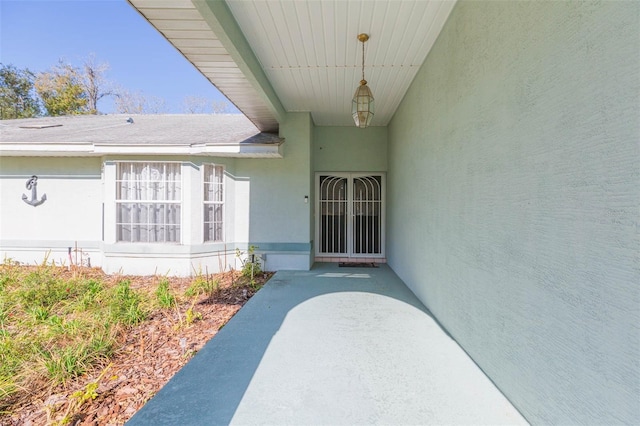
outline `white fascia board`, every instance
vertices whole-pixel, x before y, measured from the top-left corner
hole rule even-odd
[[[106,145],[95,145],[94,150],[101,155],[123,154],[142,155],[187,155],[191,153],[190,146],[182,145],[150,145],[111,144]]]
[[[260,145],[256,144],[249,145],[233,144],[224,145],[220,144],[215,145],[198,145],[191,147],[193,148],[192,155],[222,156],[231,157],[238,157],[261,158],[265,157],[274,158],[282,158],[282,144],[264,144]]]
[[[101,154],[95,154],[93,143],[63,144],[52,146],[51,144],[37,143],[0,143],[0,155],[5,156],[98,156]]]
[[[201,155],[227,157],[264,158],[282,158],[282,144],[253,144],[249,145],[233,144],[199,145],[192,146],[180,145],[116,145],[112,144],[102,145],[90,143],[82,144],[44,144],[0,143],[0,155],[8,157],[49,156],[53,157],[60,156],[71,156],[88,157],[108,155],[145,155],[149,156],[156,155]]]

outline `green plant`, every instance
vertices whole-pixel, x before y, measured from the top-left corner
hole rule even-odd
[[[202,319],[202,314],[194,309],[196,301],[195,298],[192,302],[190,307],[185,311],[184,319],[178,307],[176,305],[176,312],[178,319],[178,323],[174,325],[174,329],[178,330],[179,329],[191,326],[195,321]]]
[[[196,297],[205,294],[212,299],[219,291],[219,287],[220,283],[218,279],[211,278],[208,273],[202,275],[201,271],[198,271],[194,278],[188,287],[185,291],[184,295],[187,297]]]
[[[96,399],[98,395],[97,391],[100,382],[106,373],[110,368],[112,364],[108,364],[102,371],[95,381],[87,383],[84,388],[73,393],[72,396],[77,402],[78,406],[82,406],[85,402]]]
[[[83,343],[43,352],[43,358],[48,377],[55,383],[65,383],[70,379],[78,376],[84,373],[87,369],[87,361],[89,357],[86,346]]]
[[[49,309],[45,307],[40,306],[36,306],[30,309],[30,313],[35,321],[44,321],[48,319],[49,317]]]
[[[21,264],[20,262],[13,259],[14,258],[8,257],[5,253],[5,256],[3,260],[2,265],[11,266],[18,266]]]
[[[78,295],[78,302],[75,307],[80,311],[84,311],[93,308],[99,301],[98,299],[104,289],[103,283],[99,281],[94,279],[90,279],[83,283],[82,287]]]
[[[112,319],[117,322],[121,322],[127,325],[134,325],[143,321],[146,317],[146,313],[141,304],[141,296],[130,288],[130,282],[127,280],[123,280],[117,284],[113,291],[113,295],[110,299],[110,308]]]
[[[196,320],[200,320],[202,319],[202,315],[201,313],[194,310],[192,304],[192,306],[188,308],[185,314],[185,319],[186,323],[188,326],[193,324]]]
[[[55,268],[44,265],[24,275],[17,296],[20,300],[21,304],[26,308],[39,306],[44,307],[53,305],[67,298],[70,289],[65,281],[55,276]]]
[[[95,400],[98,396],[97,390],[98,390],[100,383],[108,369],[110,369],[112,364],[108,364],[102,371],[95,381],[92,381],[86,384],[82,389],[78,390],[71,395],[71,400],[63,417],[59,420],[53,423],[54,426],[70,424],[75,413],[84,405],[88,402]]]
[[[204,293],[208,293],[209,289],[209,282],[205,277],[201,275],[197,275],[192,281],[183,294],[187,297],[191,297],[198,296]]]
[[[236,256],[240,261],[242,266],[241,273],[244,278],[249,280],[250,285],[255,288],[256,284],[254,277],[262,272],[260,257],[255,254],[255,250],[259,248],[258,246],[250,245],[246,253],[240,250],[241,249],[236,249]]]
[[[49,386],[65,382],[106,362],[113,356],[119,338],[129,325],[137,324],[146,318],[148,310],[141,292],[132,289],[128,281],[122,280],[114,284],[95,278],[83,278],[81,273],[69,277],[68,269],[54,266],[46,262],[33,266],[24,266],[5,261],[0,267],[0,387],[0,412],[6,409],[13,399],[13,394],[28,391],[30,384],[47,382]]]
[[[174,297],[171,293],[168,279],[164,278],[160,282],[156,290],[155,294],[160,307],[165,308],[170,308],[174,306],[176,302],[175,295]]]
[[[68,386],[70,381],[83,374],[90,374],[97,367],[104,366],[122,343],[124,334],[134,325],[141,322],[162,303],[176,310],[179,321],[176,327],[188,327],[203,318],[198,309],[198,299],[192,298],[186,307],[180,305],[181,297],[172,291],[169,280],[163,280],[150,290],[135,289],[130,281],[121,277],[117,280],[83,277],[83,270],[69,272],[67,268],[54,266],[46,262],[31,266],[12,264],[6,261],[0,268],[0,416],[12,409],[12,403],[20,396],[34,391],[30,388],[35,383],[48,388],[61,384]],[[67,402],[76,404],[58,424],[71,424],[78,420],[79,407],[90,402],[98,390],[90,382]],[[220,290],[220,282],[212,275],[202,273],[195,277],[189,288],[193,295],[214,294]],[[194,353],[185,349],[185,357]],[[64,414],[59,412],[56,418]],[[55,423],[51,417],[49,423]]]
[[[103,361],[109,358],[113,355],[116,343],[115,334],[113,328],[105,331],[101,334],[98,334],[92,337],[88,345],[88,349],[91,355],[91,361]]]

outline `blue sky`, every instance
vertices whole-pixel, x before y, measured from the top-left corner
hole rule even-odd
[[[107,62],[110,66],[105,77],[131,91],[140,91],[149,96],[157,96],[165,99],[170,112],[178,113],[183,111],[183,100],[185,96],[198,96],[213,100],[224,100],[224,96],[204,77],[166,40],[124,0],[0,0],[0,62],[36,72],[45,70],[58,62],[60,58],[78,67],[89,54],[95,54],[97,62]],[[101,112],[108,113],[113,112],[113,101],[104,101],[98,105]]]

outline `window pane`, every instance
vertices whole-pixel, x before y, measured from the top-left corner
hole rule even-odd
[[[116,232],[118,241],[143,242],[180,242],[180,214],[181,188],[181,164],[175,163],[152,162],[148,163],[128,162],[117,163],[116,178]],[[174,225],[169,230],[168,224]],[[168,203],[162,201],[177,201]]]
[[[214,221],[213,220],[213,205],[208,204],[210,205],[204,205],[204,219],[205,223]]]
[[[214,205],[214,220],[217,222],[221,222],[222,220],[223,206],[220,204],[216,204],[218,205]]]
[[[177,225],[181,223],[181,209],[179,205],[171,204],[169,206],[169,212],[167,216],[167,223],[173,224]]]
[[[166,241],[171,242],[179,242],[180,230],[180,226],[176,225],[175,226],[171,225],[167,225],[166,228],[167,229],[166,236]]]
[[[117,237],[118,241],[131,241],[131,229],[129,225],[121,224],[120,223],[117,227]]]
[[[224,167],[207,163],[204,167],[203,197],[205,202],[203,219],[204,217],[203,231],[205,241],[223,241],[223,237],[224,188]]]
[[[222,223],[217,223],[215,224],[214,225],[214,240],[217,241],[222,241],[223,232]]]
[[[204,197],[205,201],[216,201],[223,202],[223,169],[221,166],[205,165],[204,190]]]
[[[214,241],[214,233],[212,224],[210,223],[205,222],[204,227],[204,240],[207,241]]]
[[[133,238],[132,242],[148,242],[148,230],[146,226],[146,225],[139,224],[136,224],[132,225],[132,230]]]
[[[212,183],[213,175],[215,168],[211,165],[204,165],[204,201],[213,201],[213,190]]]
[[[116,219],[117,223],[129,223],[130,221],[130,208],[128,204],[124,203],[117,205],[116,215]]]
[[[162,204],[155,204],[150,206],[152,213],[149,223],[158,224],[162,224],[166,223],[166,205]]]

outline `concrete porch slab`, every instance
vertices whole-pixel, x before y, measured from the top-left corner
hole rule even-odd
[[[442,329],[427,310],[387,265],[376,268],[342,268],[332,264],[317,264],[310,272],[279,271],[194,358],[129,421],[128,425],[293,424],[297,425],[342,424],[526,424],[525,420],[450,336]]]

